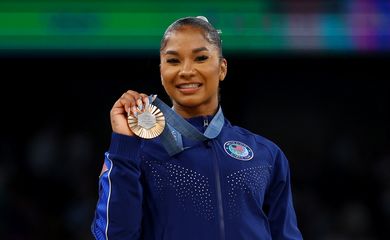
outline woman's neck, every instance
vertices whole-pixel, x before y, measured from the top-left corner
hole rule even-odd
[[[173,104],[173,109],[176,113],[180,115],[184,118],[189,118],[201,116],[213,115],[217,112],[218,108],[218,106],[216,106],[213,108],[207,107],[209,108],[196,107],[190,108],[192,107],[184,107],[177,104]]]

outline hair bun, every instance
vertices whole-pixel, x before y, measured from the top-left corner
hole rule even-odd
[[[195,18],[201,19],[207,22],[209,22],[207,18],[203,16],[198,16]]]

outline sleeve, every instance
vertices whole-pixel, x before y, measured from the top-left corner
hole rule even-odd
[[[303,238],[298,228],[296,216],[293,204],[292,194],[290,182],[290,172],[287,158],[279,148],[275,155],[275,159],[272,180],[264,202],[268,213],[268,216],[272,238],[276,240],[299,240]]]
[[[105,153],[105,157],[102,172],[99,178],[99,196],[95,211],[95,215],[92,224],[91,228],[93,236],[98,240],[108,240],[123,239],[134,240],[140,238],[141,231],[143,190],[140,181],[141,174],[140,165],[139,151],[142,141],[138,138],[113,133],[110,146],[109,151]]]

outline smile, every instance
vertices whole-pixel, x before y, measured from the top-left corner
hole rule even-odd
[[[176,86],[180,89],[191,89],[198,88],[202,85],[198,83],[190,83],[188,84],[183,84]]]

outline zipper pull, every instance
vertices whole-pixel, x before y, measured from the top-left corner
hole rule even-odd
[[[203,123],[204,121],[204,125],[203,125],[205,130],[206,130],[209,124],[209,121],[207,117],[205,117]],[[208,140],[204,141],[204,142],[207,148],[210,148],[211,146],[211,141]]]
[[[209,118],[205,118],[204,121],[204,127],[208,127],[209,124],[208,119]]]

